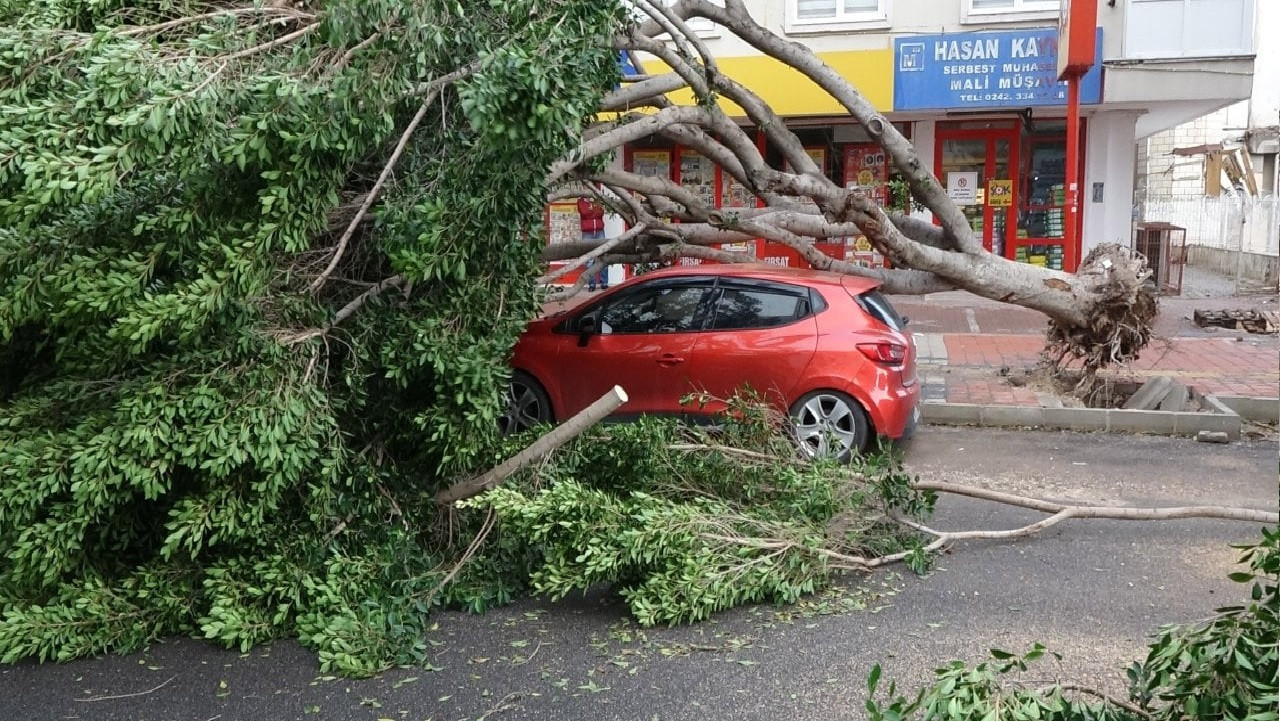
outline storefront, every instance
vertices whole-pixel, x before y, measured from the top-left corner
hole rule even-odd
[[[906,210],[906,195],[891,193],[889,162],[883,148],[872,140],[861,127],[847,120],[837,124],[833,121],[815,119],[794,123],[791,128],[805,147],[808,154],[828,178],[845,186],[866,188],[883,206],[893,207],[896,200]],[[699,197],[706,204],[721,209],[758,207],[760,202],[750,191],[710,160],[692,149],[653,140],[627,147],[624,157],[624,169],[641,175],[668,178]],[[869,266],[880,266],[885,262],[864,237],[840,237],[817,243],[816,247],[828,256]],[[790,267],[807,267],[797,251],[780,243],[757,241],[721,245],[719,249],[752,255],[762,261]],[[763,134],[758,132],[756,140],[769,166],[784,169],[788,166],[781,154],[767,142]],[[896,128],[909,137],[910,125],[899,123]],[[682,264],[699,264],[699,259],[682,258]]]
[[[1059,119],[1036,120],[1019,117],[984,120],[937,122],[933,164],[950,196],[962,209],[987,250],[1011,259],[1057,269],[1077,265],[1079,248],[1064,239],[1066,122]],[[1077,182],[1084,184],[1081,171]]]
[[[1010,259],[1070,271],[1078,266],[1082,253],[1081,240],[1065,238],[1066,85],[1057,80],[1057,27],[897,37],[892,50],[819,53],[828,63],[847,74],[914,144],[989,250]],[[884,151],[822,91],[795,71],[767,58],[724,58],[721,70],[758,90],[782,114],[828,178],[847,187],[868,188],[885,207],[913,212],[904,183],[898,183]],[[759,202],[747,190],[695,151],[656,139],[627,146],[621,161],[627,171],[671,179],[717,208],[752,207]],[[1102,89],[1100,62],[1082,79],[1081,98],[1089,116],[1081,126],[1081,147],[1086,154],[1090,127],[1111,128],[1100,148],[1115,144],[1110,136],[1132,137],[1132,116],[1099,115]],[[817,247],[831,257],[878,267],[885,262],[863,237],[831,238]],[[787,246],[760,240],[723,247],[780,265],[806,266],[799,254]],[[1093,152],[1089,163],[1082,163],[1077,183],[1084,188],[1086,176],[1093,181],[1093,203],[1101,204],[1103,181],[1126,175]],[[572,235],[568,206],[549,213],[550,242]],[[771,167],[785,168],[782,157],[760,137],[756,137]],[[649,59],[644,69],[658,75],[666,68]],[[729,101],[719,100],[730,115],[742,115]],[[675,92],[672,101],[693,101]],[[1081,228],[1087,223],[1081,206]]]
[[[921,118],[916,124],[931,130],[933,168],[952,200],[962,208],[974,232],[981,236],[984,248],[1010,259],[1058,269],[1075,270],[1081,257],[1080,238],[1065,238],[1066,85],[1056,80],[1057,28],[1035,28],[1011,31],[960,33],[895,39],[895,113],[909,113]],[[1095,105],[1101,101],[1101,68],[1096,66],[1081,82],[1082,103]],[[1085,176],[1083,163],[1076,181],[1083,188]],[[1086,147],[1086,126],[1082,124],[1081,147]]]

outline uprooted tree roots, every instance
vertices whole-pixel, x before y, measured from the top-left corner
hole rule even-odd
[[[1150,280],[1151,272],[1144,258],[1118,245],[1108,244],[1096,248],[1086,257],[1077,275],[1091,282],[1097,298],[1086,311],[1086,323],[1068,326],[1056,320],[1050,320],[1042,362],[1058,378],[1066,374],[1068,365],[1079,363],[1080,379],[1075,388],[1076,394],[1085,399],[1096,390],[1099,382],[1097,375],[1101,369],[1130,362],[1137,359],[1151,339],[1153,323],[1158,310],[1157,289]]]

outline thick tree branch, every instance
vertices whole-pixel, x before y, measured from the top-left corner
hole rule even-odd
[[[554,451],[606,417],[628,400],[628,396],[620,386],[614,386],[610,391],[577,414],[551,430],[529,446],[498,466],[475,478],[457,483],[437,493],[435,497],[437,504],[446,506],[494,488],[508,477],[522,468]]]
[[[741,0],[727,0],[723,9],[703,0],[683,0],[690,14],[707,18],[730,29],[743,40],[765,54],[789,65],[809,78],[849,111],[859,123],[889,154],[898,170],[908,182],[915,197],[933,212],[949,235],[955,238],[957,248],[965,253],[978,254],[985,253],[969,226],[966,218],[920,159],[913,146],[876,108],[836,71],[807,49],[777,36],[755,22]]]
[[[628,85],[613,91],[606,95],[601,105],[601,111],[626,111],[638,106],[645,105],[650,101],[662,97],[667,93],[687,87],[687,82],[676,73],[668,73],[663,75],[650,78],[641,82]]]
[[[642,223],[633,227],[617,237],[603,242],[589,252],[579,257],[574,261],[555,271],[541,276],[536,280],[536,284],[549,284],[569,273],[612,250],[618,246],[629,242],[644,232],[648,227]]]

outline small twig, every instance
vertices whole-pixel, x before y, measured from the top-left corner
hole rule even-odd
[[[344,68],[359,52],[375,42],[383,36],[388,28],[388,26],[383,26],[348,50],[339,58],[333,66],[334,70]]]
[[[254,14],[269,15],[283,15],[285,20],[290,18],[311,20],[315,18],[314,14],[282,8],[234,8],[181,18],[151,25],[134,27],[126,30],[120,30],[116,33],[122,36],[130,36],[162,31],[183,25],[217,19],[222,17]]]
[[[523,694],[519,692],[511,692],[505,696],[492,707],[479,716],[481,719],[485,719],[498,712],[505,710],[508,706],[507,701],[520,698]]]
[[[320,23],[313,23],[295,31],[287,34],[268,42],[252,47],[214,58],[218,60],[227,61],[245,58],[289,43],[319,29]]]
[[[405,280],[403,276],[398,275],[385,279],[371,287],[341,308],[335,314],[333,321],[322,328],[311,329],[283,339],[285,345],[294,345],[316,337],[324,337],[336,326],[350,317],[370,299],[380,294],[388,288],[402,286]]]
[[[1152,715],[1137,705],[1121,699],[1116,698],[1098,690],[1077,684],[1062,684],[1057,687],[1063,691],[1075,691],[1099,698],[1110,704],[1124,709],[1145,719],[1153,719]]]
[[[410,95],[426,95],[435,93],[446,84],[451,83],[478,72],[482,66],[481,60],[476,60],[455,71],[439,77],[433,80],[421,83],[412,89]]]
[[[391,505],[393,517],[399,517],[406,531],[410,529],[408,521],[392,494],[381,484],[378,484],[378,489]]]
[[[329,538],[333,538],[340,534],[348,525],[353,519],[355,515],[348,515],[348,516],[335,525],[328,533]]]
[[[727,454],[737,455],[758,460],[775,461],[779,459],[776,454],[765,453],[715,444],[695,443],[678,443],[676,444],[668,444],[667,449],[678,451],[715,451]]]
[[[539,651],[544,645],[550,645],[552,644],[547,644],[539,640],[533,651],[528,657],[522,661],[513,663],[512,666],[519,666],[524,665],[532,661]]]
[[[320,356],[321,347],[317,345],[313,352],[305,370],[302,383],[303,382],[304,385],[309,383]]]
[[[460,571],[474,556],[497,524],[497,514],[490,508],[480,529],[476,534],[467,548],[444,578],[426,594],[423,605],[429,607],[435,597]]]
[[[144,691],[132,693],[113,695],[89,697],[90,698],[77,698],[76,701],[81,702],[94,702],[130,698],[139,697],[153,693],[164,687],[176,678],[176,674],[160,684],[150,689]]]
[[[189,96],[194,97],[207,87],[229,66],[229,62],[224,61],[217,70],[209,74],[209,76],[189,92]]]

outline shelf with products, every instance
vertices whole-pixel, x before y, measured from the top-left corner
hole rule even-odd
[[[1056,270],[1063,270],[1065,243],[1062,238],[1030,237],[1023,235],[1021,230],[1014,242],[1013,260]]]
[[[1018,224],[1012,256],[1015,261],[1057,270],[1064,268],[1065,165],[1066,161],[1065,133],[1050,131],[1026,136],[1023,154],[1022,185],[1018,205]]]
[[[1019,194],[1018,237],[1049,239],[1050,244],[1064,236],[1066,161],[1065,124],[1050,120],[1025,135],[1022,156],[1022,186]]]

